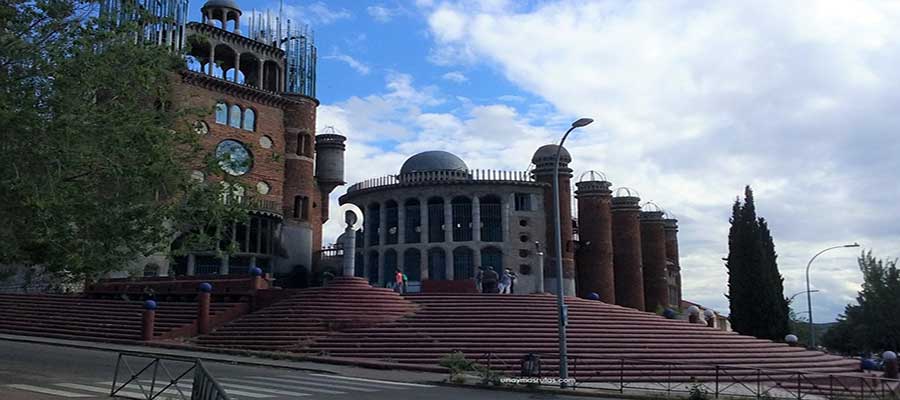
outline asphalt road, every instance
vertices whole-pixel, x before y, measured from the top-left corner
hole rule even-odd
[[[431,399],[435,400],[464,399],[470,400],[481,399],[584,399],[576,397],[438,386],[425,383],[404,382],[399,372],[395,381],[389,378],[377,379],[275,368],[249,366],[210,362],[203,362],[207,369],[234,399],[269,399],[273,400],[296,399],[350,400],[365,399]],[[0,340],[0,400],[57,400],[70,398],[89,399],[108,398],[119,353],[112,352]],[[152,366],[142,373],[138,379],[142,385],[133,382],[124,387],[120,393],[130,398],[143,399],[152,377]],[[163,360],[157,369],[158,379],[169,380],[168,376],[176,377],[190,367],[190,363]],[[129,367],[136,372],[148,364],[152,359],[126,358]],[[193,373],[188,373],[178,385],[189,400]],[[181,399],[176,388],[169,388],[163,398]],[[133,374],[123,364],[118,382]]]

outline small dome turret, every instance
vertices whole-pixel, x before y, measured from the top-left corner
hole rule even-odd
[[[532,163],[538,166],[548,163],[552,164],[554,163],[559,146],[554,144],[547,144],[537,149],[532,158]],[[560,154],[560,164],[563,165],[567,164],[573,160],[569,152],[563,147]]]

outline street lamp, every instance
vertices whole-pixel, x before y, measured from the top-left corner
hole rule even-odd
[[[568,136],[574,129],[586,126],[594,121],[589,118],[580,118],[573,123],[563,136],[557,149],[554,166],[553,177],[553,197],[554,219],[556,267],[557,283],[557,300],[559,319],[558,323],[559,339],[559,362],[560,388],[566,388],[568,376],[566,333],[567,311],[564,303],[563,288],[562,240],[561,237],[561,224],[559,194],[559,179],[558,175],[561,152],[565,141]]]
[[[818,256],[827,251],[840,248],[848,248],[861,247],[858,243],[855,242],[851,244],[836,246],[824,249],[813,256],[808,263],[806,270],[806,285],[807,289],[806,291],[808,303],[809,324],[810,346],[813,350],[816,348],[812,309],[811,304],[811,296],[809,276],[809,272],[811,264]]]
[[[801,291],[790,296],[787,301],[789,304],[792,303],[793,299],[797,296],[808,292],[806,291]],[[819,292],[821,291],[817,289],[809,291],[812,293]]]

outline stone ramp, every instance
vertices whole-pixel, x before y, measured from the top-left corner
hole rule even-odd
[[[327,286],[300,290],[272,305],[238,319],[194,340],[194,344],[205,347],[276,351],[301,350],[315,339],[347,329],[369,327],[391,322],[413,313],[417,307],[390,289],[371,287],[364,278],[334,278]]]
[[[70,339],[116,342],[132,342],[141,340],[141,330],[143,307],[143,302],[134,301],[92,299],[67,295],[35,294],[0,294],[0,333]],[[197,303],[169,302],[159,302],[156,312],[154,339],[168,339],[183,336],[190,336],[195,333],[195,321],[197,314]],[[236,303],[213,303],[210,307],[211,320],[215,322],[227,318],[232,318],[247,311],[247,305]]]
[[[681,320],[669,320],[654,314],[599,302],[570,297],[565,300],[569,307],[568,346],[571,373],[580,380],[600,382],[627,379],[634,381],[658,381],[663,374],[669,379],[713,379],[715,365],[728,366],[727,373],[737,376],[750,374],[750,368],[764,368],[788,371],[797,370],[812,373],[852,373],[858,369],[857,361],[719,330]],[[350,329],[319,338],[303,352],[341,358],[368,359],[397,363],[426,366],[437,365],[441,357],[457,350],[483,363],[490,359],[493,369],[518,375],[521,357],[531,352],[541,355],[545,374],[552,375],[557,368],[558,341],[556,297],[546,295],[441,294],[414,294],[405,297],[419,307],[415,314],[371,327]],[[673,373],[667,364],[678,366]]]

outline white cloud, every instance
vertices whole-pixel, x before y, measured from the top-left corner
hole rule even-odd
[[[680,216],[685,296],[727,312],[727,279],[721,258],[727,254],[727,229],[731,203],[747,183],[756,188],[757,210],[772,226],[787,295],[804,289],[803,270],[810,255],[832,244],[856,240],[882,257],[896,258],[900,219],[898,176],[900,169],[900,118],[895,117],[900,83],[900,3],[821,1],[814,7],[803,1],[700,3],[683,0],[668,2],[539,2],[530,9],[518,8],[520,3],[463,1],[421,5],[434,41],[429,60],[443,66],[484,63],[505,76],[511,83],[549,103],[518,117],[531,122],[543,113],[554,126],[560,118],[593,117],[596,123],[574,134],[569,143],[577,174],[587,169],[602,169],[616,186],[630,186]],[[814,274],[814,285],[824,291],[814,295],[816,320],[832,319],[852,297],[860,277],[852,254],[843,253],[829,273]],[[496,153],[499,164],[528,159],[529,151]]]
[[[345,63],[360,74],[365,75],[369,74],[370,70],[369,66],[363,63],[348,55],[344,54],[333,54],[335,55],[326,56],[322,58],[329,59],[334,59]]]
[[[456,83],[463,83],[469,80],[462,72],[456,71],[452,71],[444,74],[442,76],[443,79]]]
[[[284,5],[285,14],[290,18],[296,21],[302,21],[313,26],[320,26],[327,25],[345,19],[351,19],[352,15],[347,9],[331,9],[324,3],[320,1],[302,5]],[[273,9],[277,10],[279,8],[275,7]]]
[[[369,15],[376,21],[380,23],[387,23],[392,21],[395,17],[408,13],[404,8],[400,7],[393,8],[382,5],[374,5],[372,6],[368,6],[366,9]]]

